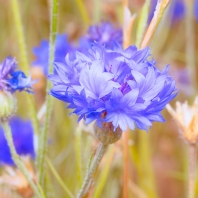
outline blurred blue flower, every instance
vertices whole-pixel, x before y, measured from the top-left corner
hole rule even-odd
[[[115,28],[111,23],[107,22],[103,22],[98,25],[94,25],[90,26],[87,32],[87,36],[83,36],[80,40],[80,49],[82,52],[82,49],[86,49],[90,48],[92,44],[95,41],[101,44],[104,44],[106,48],[111,48],[111,50],[114,46],[115,42],[119,43],[121,46],[123,41],[123,36],[122,29],[120,28]]]
[[[170,100],[171,100],[177,95],[177,91],[175,87],[175,81],[167,74],[168,70],[168,67],[162,72],[155,67],[155,61],[150,56],[150,52],[149,48],[138,50],[135,46],[131,46],[124,51],[118,43],[113,51],[108,49],[96,42],[88,52],[84,53],[76,52],[76,58],[72,62],[69,58],[69,55],[66,56],[66,63],[55,63],[55,67],[57,74],[49,75],[49,79],[53,82],[54,86],[50,92],[51,95],[69,104],[68,108],[74,109],[73,113],[77,114],[79,116],[79,120],[84,118],[87,124],[95,120],[97,120],[99,126],[101,122],[112,122],[115,129],[119,126],[122,130],[126,130],[127,126],[133,130],[135,123],[139,129],[147,130],[147,127],[151,126],[153,121],[164,121],[160,112]]]
[[[33,52],[36,58],[32,65],[33,66],[41,67],[42,68],[45,75],[49,74],[48,73],[49,59],[49,41],[45,40],[43,40],[40,45],[39,47],[35,47],[33,48]],[[64,62],[65,57],[67,53],[72,51],[72,47],[67,40],[67,35],[65,34],[59,35],[61,34],[57,34],[55,44],[55,54],[54,61],[60,62]]]
[[[33,129],[30,121],[24,120],[18,117],[13,117],[10,121],[10,125],[12,130],[12,134],[14,143],[17,153],[21,156],[29,155],[32,158],[36,157],[35,156],[34,148],[33,143]],[[0,164],[3,165],[14,165],[14,163],[11,156],[9,147],[5,138],[4,133],[2,128],[0,126]]]
[[[24,73],[20,70],[16,70],[17,68],[17,63],[15,59],[9,56],[10,57],[5,58],[1,64],[0,65],[0,90],[3,90],[12,92],[12,93],[18,90],[19,91],[24,91],[31,92],[31,88],[32,84],[36,81],[31,81],[31,77],[26,77]]]

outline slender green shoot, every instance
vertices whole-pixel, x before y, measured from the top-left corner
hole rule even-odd
[[[144,34],[148,19],[149,12],[150,0],[146,0],[141,11],[139,20],[138,21],[137,27],[136,38],[136,46],[139,48],[142,41],[142,39]]]
[[[74,198],[74,196],[66,185],[62,180],[60,176],[58,174],[56,170],[49,159],[47,158],[46,157],[46,161],[51,171],[56,179],[60,185],[69,196],[70,198]]]
[[[76,0],[77,5],[79,9],[81,15],[84,23],[84,25],[88,27],[88,26],[90,22],[90,18],[87,11],[84,2],[83,4],[83,0]]]
[[[44,188],[45,184],[45,159],[47,148],[47,140],[50,122],[53,106],[53,99],[52,97],[48,95],[48,93],[52,85],[53,84],[49,81],[47,81],[46,98],[46,109],[45,120],[42,132],[40,136],[39,143],[38,155],[37,160],[38,176],[38,180],[41,186]],[[58,4],[58,0],[51,0],[51,4],[50,29],[50,40],[49,59],[49,67],[48,72],[49,74],[53,73],[53,64],[54,58],[55,44],[57,29],[57,20]]]

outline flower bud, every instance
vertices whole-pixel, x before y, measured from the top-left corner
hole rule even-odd
[[[11,93],[7,91],[0,91],[0,106],[1,104],[0,113],[0,120],[4,120],[10,118],[16,111],[17,107],[16,100],[15,96]]]
[[[99,141],[106,145],[111,144],[119,140],[122,134],[122,131],[118,126],[114,132],[114,127],[111,122],[103,122],[102,125],[102,127],[99,127],[95,122],[94,128],[94,132],[96,136]]]

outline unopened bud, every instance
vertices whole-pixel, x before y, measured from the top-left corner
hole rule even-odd
[[[16,111],[17,107],[16,100],[15,96],[11,93],[7,91],[0,91],[0,120],[5,120],[10,118]]]
[[[112,123],[108,122],[103,122],[102,125],[102,127],[99,127],[95,122],[94,128],[94,132],[96,136],[99,141],[106,145],[111,144],[119,140],[122,134],[122,131],[118,126],[114,132],[114,125],[113,127]]]

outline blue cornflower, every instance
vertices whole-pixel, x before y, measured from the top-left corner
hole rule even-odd
[[[24,120],[18,117],[13,117],[10,121],[10,125],[12,130],[12,134],[14,143],[17,153],[21,156],[29,155],[30,157],[34,158],[35,156],[34,148],[33,143],[33,130],[31,122],[27,120]],[[3,165],[14,165],[14,163],[12,159],[9,147],[7,143],[7,141],[4,135],[3,129],[0,126],[0,164]]]
[[[102,22],[102,23],[98,25],[94,25],[90,26],[87,32],[87,36],[82,37],[80,40],[80,50],[88,48],[90,48],[93,42],[95,41],[105,45],[106,47],[107,48],[111,48],[111,50],[114,46],[115,42],[119,43],[121,46],[123,41],[123,36],[122,29],[120,28],[115,28],[111,23],[107,22]]]
[[[55,63],[55,67],[57,74],[49,75],[49,79],[53,82],[54,86],[50,92],[51,95],[69,104],[68,108],[74,109],[73,113],[77,114],[79,116],[79,120],[83,118],[87,124],[95,120],[97,121],[100,127],[101,122],[111,122],[115,128],[119,127],[124,131],[129,127],[130,129],[134,129],[135,125],[139,128],[145,130],[152,125],[152,122],[157,121],[163,122],[164,120],[160,112],[166,105],[170,101],[177,95],[177,91],[175,87],[175,82],[168,74],[168,66],[162,72],[155,67],[156,62],[152,59],[149,48],[139,50],[134,46],[130,46],[125,50],[118,44],[114,46],[114,50],[109,49],[96,42],[95,42],[92,47],[85,53],[76,52],[76,58],[71,61],[68,53],[66,57],[66,63]]]
[[[34,82],[35,81],[31,81],[31,78],[26,76],[21,70],[17,70],[17,63],[15,59],[10,56],[3,60],[3,61],[0,65],[0,91],[2,90],[12,92],[12,93],[18,90],[19,91],[24,91],[31,92],[31,87]]]
[[[35,62],[34,60],[32,67],[33,66],[41,67],[42,68],[45,75],[49,74],[48,73],[49,59],[49,41],[45,40],[43,40],[40,45],[39,47],[35,47],[33,48],[33,52],[36,58]],[[61,34],[57,34],[55,44],[55,55],[54,60],[58,62],[63,62],[65,58],[66,54],[72,50],[72,46],[68,43],[67,39],[67,35],[65,34],[59,35]]]

